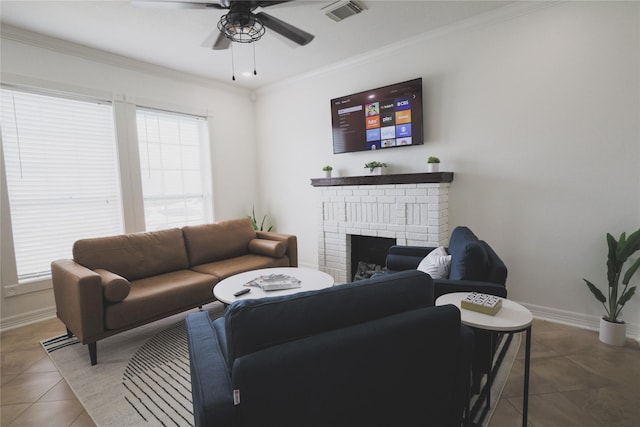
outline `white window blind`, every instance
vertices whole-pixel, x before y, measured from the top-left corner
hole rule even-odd
[[[50,262],[56,259],[70,258],[73,242],[82,238],[119,234],[123,232],[122,210],[112,106],[108,104],[2,89],[1,93],[1,130],[16,260],[19,282],[50,276]]]
[[[146,229],[149,231],[211,222],[212,210],[210,200],[210,171],[208,159],[208,130],[205,118],[153,110],[137,109],[137,127],[144,208]]]

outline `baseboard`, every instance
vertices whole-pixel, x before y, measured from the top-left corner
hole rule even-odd
[[[598,331],[599,327],[600,317],[579,313],[542,306],[520,302],[524,306],[530,310],[535,318],[548,321],[591,330]],[[640,341],[640,325],[631,323],[627,323],[626,336],[630,339]]]
[[[56,316],[56,309],[54,305],[46,308],[36,310],[5,318],[0,319],[0,332],[1,332],[25,326],[53,318]]]

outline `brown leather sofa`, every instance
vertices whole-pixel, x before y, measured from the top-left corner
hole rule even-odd
[[[74,335],[84,344],[88,345],[92,366],[97,363],[97,341],[126,330],[214,301],[213,288],[220,280],[238,273],[260,268],[297,266],[297,236],[254,230],[248,218],[158,231],[79,240],[73,246],[73,260],[68,259],[53,261],[51,267],[57,315],[66,326],[69,336]]]

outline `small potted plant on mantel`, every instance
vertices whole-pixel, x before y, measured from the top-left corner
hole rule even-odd
[[[628,236],[623,232],[617,241],[611,234],[607,233],[608,252],[607,265],[608,291],[608,298],[591,282],[583,278],[586,284],[597,300],[602,303],[607,314],[600,319],[600,328],[599,335],[600,341],[611,345],[624,346],[626,339],[626,324],[620,317],[622,308],[629,301],[636,291],[636,286],[629,287],[630,280],[640,267],[640,258],[634,260],[623,275],[623,267],[630,257],[640,249],[640,229]]]
[[[427,172],[431,173],[434,172],[438,172],[439,170],[440,159],[439,158],[434,156],[430,156],[427,160]]]
[[[324,172],[325,170],[325,177],[327,178],[331,178],[332,176],[332,170],[333,170],[332,166],[328,165],[324,166],[322,169]]]
[[[387,164],[381,162],[373,161],[365,164],[364,168],[368,168],[371,175],[382,175],[383,171],[383,168],[387,167]]]

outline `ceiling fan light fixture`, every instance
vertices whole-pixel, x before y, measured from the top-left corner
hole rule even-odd
[[[222,16],[217,25],[220,32],[227,38],[234,42],[245,43],[250,43],[258,41],[265,33],[265,28],[261,20],[251,13],[242,13],[232,12]]]

